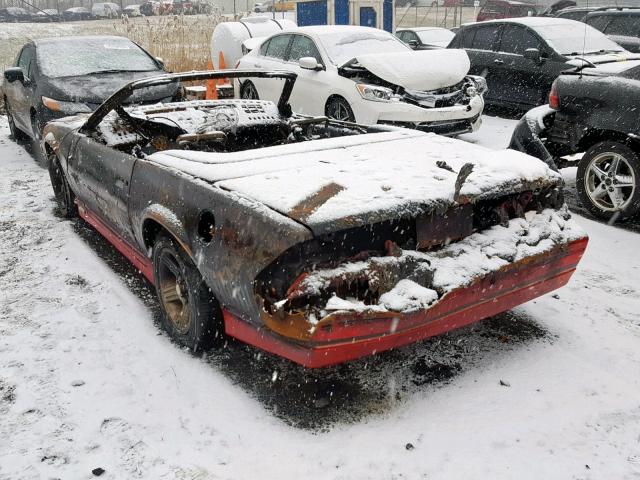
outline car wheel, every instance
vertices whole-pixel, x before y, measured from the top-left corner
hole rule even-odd
[[[257,90],[255,86],[251,81],[247,80],[247,81],[243,82],[240,91],[240,97],[243,99],[251,99],[258,100],[259,96]]]
[[[173,238],[162,233],[155,243],[153,250],[153,264],[154,278],[161,309],[163,327],[176,342],[194,351],[206,349],[223,338],[221,308],[192,260]]]
[[[48,168],[51,182],[55,197],[62,213],[65,218],[75,218],[78,214],[77,207],[75,201],[75,195],[71,189],[58,159],[54,153],[50,153],[48,156]]]
[[[42,135],[43,128],[37,114],[32,114],[31,122],[33,135],[32,141],[32,145],[33,151],[37,161],[42,164],[47,159],[47,155],[45,151],[43,142]]]
[[[355,122],[355,116],[348,102],[343,98],[338,96],[334,96],[329,99],[326,105],[325,110],[325,115],[330,118],[341,121],[351,122]]]
[[[578,194],[583,204],[594,216],[607,220],[614,218],[624,219],[634,216],[640,209],[640,159],[637,153],[626,145],[617,142],[605,141],[596,144],[589,148],[580,161],[577,172],[576,185]]]
[[[23,142],[27,140],[28,136],[21,130],[16,126],[15,122],[6,97],[4,99],[5,110],[7,115],[10,132],[11,138],[18,142]]]

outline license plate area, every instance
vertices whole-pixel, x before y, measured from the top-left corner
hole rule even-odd
[[[473,231],[473,204],[464,204],[448,210],[443,214],[432,214],[416,218],[416,225],[417,249],[424,250],[455,241],[470,235]]]

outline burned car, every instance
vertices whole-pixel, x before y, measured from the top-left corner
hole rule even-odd
[[[562,199],[561,177],[539,160],[516,151],[494,151],[430,133],[387,126],[363,126],[320,117],[293,115],[288,102],[297,75],[287,72],[229,70],[165,75],[133,82],[113,95],[91,115],[83,114],[49,123],[44,133],[54,194],[68,216],[79,214],[125,255],[157,289],[165,328],[177,342],[196,350],[212,344],[223,333],[311,368],[335,364],[423,339],[501,312],[566,284],[575,269],[588,242],[585,233],[573,223]],[[278,102],[244,99],[187,101],[125,108],[127,98],[142,89],[173,83],[235,77],[280,79],[284,85]]]

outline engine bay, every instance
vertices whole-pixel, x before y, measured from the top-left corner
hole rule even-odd
[[[208,152],[231,152],[333,137],[360,134],[388,130],[384,127],[367,127],[335,121],[324,117],[313,117],[298,115],[287,117],[281,114],[274,102],[261,100],[233,99],[229,100],[197,100],[193,101],[119,108],[107,115],[92,134],[94,139],[110,147],[142,157],[164,150],[194,150]]]

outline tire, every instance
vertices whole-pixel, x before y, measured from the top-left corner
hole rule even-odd
[[[220,307],[192,260],[173,238],[166,234],[161,233],[154,244],[153,253],[153,273],[162,315],[162,325],[173,340],[195,352],[209,348],[223,339],[222,316]]]
[[[243,99],[251,99],[258,100],[259,96],[257,90],[255,86],[251,81],[247,80],[247,81],[243,82],[240,89],[240,97]]]
[[[341,121],[351,122],[355,122],[355,116],[352,109],[347,101],[342,97],[338,96],[334,96],[329,99],[325,107],[325,115],[330,118]]]
[[[31,114],[31,122],[33,135],[32,142],[32,148],[35,158],[38,163],[42,165],[46,165],[47,155],[46,151],[44,150],[44,146],[42,136],[42,126],[37,114]]]
[[[21,130],[16,126],[12,113],[11,113],[7,98],[5,96],[4,100],[5,110],[7,115],[11,138],[15,141],[19,143],[25,142],[29,137]]]
[[[75,196],[68,183],[65,175],[62,169],[58,159],[55,154],[52,153],[48,155],[48,168],[53,191],[61,212],[64,217],[70,219],[78,216],[77,206],[75,202]]]
[[[640,211],[640,156],[627,145],[612,141],[604,141],[596,144],[589,148],[580,161],[577,172],[576,183],[577,192],[583,205],[596,217],[606,220],[624,220],[634,216]]]

